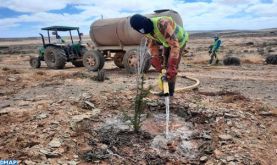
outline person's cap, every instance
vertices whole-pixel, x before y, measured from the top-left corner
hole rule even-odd
[[[130,21],[131,27],[140,33],[145,34],[151,33],[154,29],[154,26],[151,20],[148,18],[139,14],[137,14],[133,15],[130,19]]]

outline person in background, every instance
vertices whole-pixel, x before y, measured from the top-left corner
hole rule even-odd
[[[180,62],[181,54],[184,49],[189,38],[189,34],[170,17],[166,16],[148,18],[144,16],[139,14],[134,14],[130,19],[130,23],[132,28],[138,32],[144,35],[148,40],[148,47],[150,51],[151,55],[151,63],[157,71],[161,73],[164,68],[166,71],[165,75],[161,78],[167,80],[169,85],[169,95],[173,97],[174,93],[175,85],[178,66]],[[162,53],[162,59],[160,56],[160,46],[164,47]]]
[[[221,45],[221,41],[217,35],[216,37],[215,35],[213,44],[209,46],[209,54],[211,57],[210,62],[209,60],[209,64],[212,64],[214,57],[216,60],[216,62],[214,63],[218,64],[219,62],[219,58],[218,60],[217,54]]]
[[[60,44],[64,44],[65,42],[65,41],[61,36],[57,34],[56,39],[57,39],[57,43]]]

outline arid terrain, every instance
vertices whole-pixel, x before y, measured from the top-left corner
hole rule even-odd
[[[277,165],[277,66],[264,64],[264,60],[268,55],[277,54],[277,30],[270,31],[240,32],[219,32],[223,45],[219,53],[221,62],[224,56],[232,55],[240,58],[241,66],[224,66],[222,62],[218,65],[208,65],[208,47],[213,41],[213,33],[196,33],[192,34],[187,48],[189,52],[182,59],[179,69],[179,75],[191,76],[200,80],[200,87],[196,90],[176,93],[170,104],[170,138],[165,140],[165,109],[163,98],[152,95],[147,96],[147,106],[142,116],[143,121],[140,133],[134,133],[130,127],[130,122],[125,120],[126,114],[132,115],[134,110],[134,99],[136,95],[136,76],[128,74],[124,69],[117,68],[112,61],[106,61],[104,68],[106,72],[106,80],[102,82],[94,81],[97,73],[88,71],[84,68],[76,68],[68,62],[64,70],[49,70],[44,62],[40,69],[32,69],[29,64],[30,56],[36,56],[38,48],[41,44],[40,38],[20,39],[0,39],[0,160],[7,159],[19,160],[21,164],[33,165],[40,164],[192,164],[222,164]],[[155,84],[158,75],[152,67],[146,75],[146,81],[151,84]],[[180,76],[177,80],[177,86],[182,87],[194,83]],[[87,36],[84,42],[91,42]]]

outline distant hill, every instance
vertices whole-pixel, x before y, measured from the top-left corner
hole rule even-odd
[[[198,31],[189,31],[191,37],[212,37],[216,35],[216,34],[220,36],[221,37],[240,37],[251,36],[255,37],[260,36],[268,36],[277,35],[277,28],[268,28],[270,29],[252,30],[216,30]],[[35,37],[9,38],[0,38],[0,41],[12,41],[31,40],[40,40],[42,39],[38,36],[39,37]],[[82,38],[87,39],[89,39],[89,37],[90,36],[86,35]]]
[[[273,36],[277,35],[277,28],[272,28],[270,29],[252,30],[223,30],[205,31],[190,31],[190,36],[193,37],[201,37],[199,38],[206,37],[212,37],[216,35],[217,35],[221,37],[227,37],[225,38],[232,37],[256,37]]]

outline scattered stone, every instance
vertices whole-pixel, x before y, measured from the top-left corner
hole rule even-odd
[[[220,159],[223,155],[223,153],[217,149],[215,151],[214,149],[214,154],[216,158],[216,159]]]
[[[69,160],[68,165],[77,165],[77,162],[75,161],[70,161]]]
[[[228,126],[231,126],[232,125],[232,121],[230,120],[228,120],[227,123]]]
[[[234,114],[226,113],[223,115],[227,118],[238,118],[239,116]]]
[[[206,162],[208,158],[207,156],[202,156],[200,159],[201,162]]]
[[[23,162],[27,165],[35,165],[38,164],[30,160],[26,160]]]
[[[66,162],[59,160],[56,162],[60,165],[67,164]]]
[[[196,108],[198,106],[196,104],[192,103],[190,103],[189,106],[191,108]]]
[[[264,116],[277,116],[277,113],[271,112],[272,111],[267,112],[263,111],[264,112],[260,112],[259,115]]]
[[[236,165],[236,163],[234,162],[230,162],[226,165]]]
[[[147,102],[147,105],[151,107],[155,107],[159,106],[157,102],[155,101],[156,102],[152,101],[154,102]]]
[[[235,129],[233,129],[234,135],[236,138],[241,138],[242,136],[241,132],[239,130]]]
[[[51,152],[48,150],[44,149],[40,149],[40,152],[46,155],[47,158],[56,158],[61,156],[59,153],[55,152]]]
[[[29,103],[23,102],[21,102],[17,105],[21,107],[29,106]]]
[[[227,156],[226,160],[229,162],[235,160],[235,157],[233,156]]]
[[[203,139],[207,140],[211,140],[212,138],[208,133],[204,132],[201,136]]]
[[[219,135],[219,139],[222,140],[227,141],[232,140],[232,136],[228,134],[221,134],[223,135]]]
[[[4,103],[0,103],[0,109],[4,109],[5,108],[10,107],[10,103],[8,103],[2,102]]]
[[[8,80],[9,81],[13,82],[17,81],[17,79],[13,77],[9,77]]]
[[[61,146],[61,144],[60,139],[56,138],[51,139],[53,140],[48,144],[51,148],[57,148]]]
[[[109,149],[107,148],[109,147],[105,144],[101,144],[100,147],[100,149],[105,150]]]
[[[227,164],[227,160],[223,159],[220,159],[223,164]]]
[[[174,141],[169,142],[167,144],[168,150],[172,153],[174,153],[175,152],[177,147]]]
[[[86,93],[83,93],[82,96],[84,99],[90,99],[91,98],[90,94]]]
[[[85,101],[85,104],[89,105],[91,108],[95,108],[95,105],[89,101]]]
[[[52,121],[51,124],[58,125],[60,124],[59,121]]]
[[[91,118],[91,117],[96,115],[100,113],[102,111],[99,109],[93,109],[93,110],[92,112],[88,112],[84,114],[73,116],[70,122],[70,127],[73,129],[75,129],[77,123],[78,123],[84,120],[84,119],[88,119]]]
[[[37,114],[36,119],[44,119],[48,117],[49,116],[45,113],[42,113],[38,115]]]

